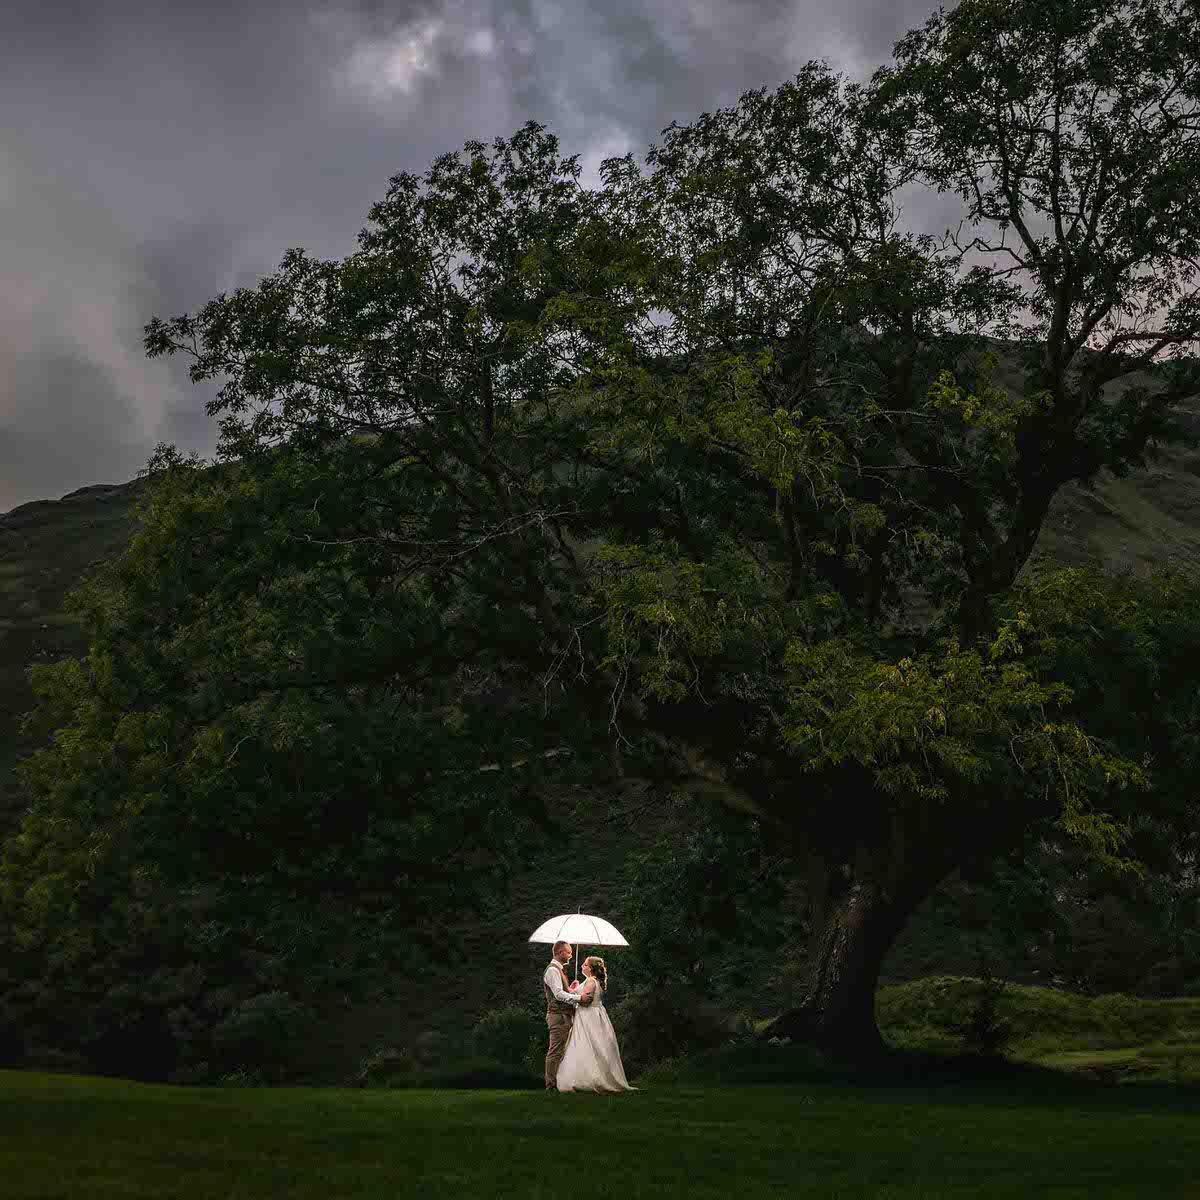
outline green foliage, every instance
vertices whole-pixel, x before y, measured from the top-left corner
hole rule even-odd
[[[265,478],[216,493],[179,463],[169,467],[152,516],[111,579],[88,586],[72,601],[97,631],[94,686],[83,707],[95,739],[114,741],[107,772],[91,775],[90,823],[103,829],[106,808],[135,841],[131,852],[152,859],[163,878],[185,885],[208,880],[214,854],[231,876],[322,893],[393,893],[397,879],[410,881],[403,900],[432,912],[443,873],[427,870],[468,838],[491,845],[502,858],[512,824],[485,775],[475,788],[441,785],[447,803],[441,822],[429,827],[411,808],[422,786],[486,734],[485,716],[455,731],[436,713],[416,711],[401,685],[405,652],[436,618],[407,591],[354,615],[350,594],[367,595],[379,586],[340,553],[328,561],[294,548],[296,524],[312,529],[312,510],[295,511],[320,480],[293,455],[280,457]],[[55,749],[40,753],[19,767],[32,791],[53,795],[90,767],[100,749],[60,738]],[[210,545],[234,536],[251,571],[226,572]],[[178,593],[169,567],[182,556],[193,562],[188,589]],[[149,625],[167,619],[179,632],[168,645],[148,637]],[[289,569],[267,568],[267,559],[286,552]],[[515,743],[533,722],[508,722]],[[274,512],[276,521],[252,520]]]
[[[531,1043],[546,1041],[547,1033],[545,1022],[525,1008],[513,1005],[485,1013],[476,1024],[472,1032],[472,1041],[476,1054],[481,1058],[490,1059],[505,1065],[517,1067],[524,1065],[530,1053]]]
[[[100,977],[132,924],[149,960],[208,961],[217,989],[231,985],[237,954],[255,953],[254,988],[308,1003],[377,986],[456,915],[499,892],[514,866],[553,844],[539,784],[592,782],[622,745],[656,748],[661,783],[697,776],[735,790],[760,825],[746,841],[715,825],[640,864],[641,882],[658,866],[692,893],[634,917],[646,933],[745,915],[713,873],[759,854],[753,842],[819,863],[829,879],[894,873],[909,909],[958,863],[988,861],[1038,828],[1082,845],[1104,871],[1142,876],[1146,852],[1176,877],[1194,835],[1195,686],[1178,674],[1200,640],[1192,580],[1152,585],[1134,602],[1118,587],[1061,572],[1029,587],[1017,582],[1058,487],[1140,464],[1149,441],[1181,440],[1170,410],[1200,383],[1195,360],[1107,401],[1106,382],[1200,336],[1200,310],[1177,286],[1200,251],[1191,131],[1168,89],[1189,63],[1190,29],[1163,0],[1137,0],[1140,25],[1090,0],[1013,7],[966,0],[899,44],[897,68],[849,86],[815,62],[778,90],[667,131],[644,179],[629,157],[603,162],[599,192],[578,188],[579,165],[532,121],[487,159],[480,141],[436,160],[424,179],[398,174],[346,260],[322,263],[293,248],[263,283],[145,328],[148,355],[192,353],[194,382],[222,376],[220,468],[156,449],[137,534],[123,558],[84,581],[67,603],[89,634],[88,660],[36,669],[27,734],[53,739],[16,767],[30,808],[0,855],[0,930],[24,983],[66,983],[52,1017],[63,1029],[129,1001]],[[970,217],[1017,228],[1028,279],[960,263],[932,238],[894,234],[895,193],[915,178],[974,198]],[[1015,332],[1025,308],[1026,380],[1013,396],[992,385],[987,329]],[[478,693],[503,680],[537,687],[540,700],[501,712]],[[1133,301],[1167,315],[1154,334],[1115,332]],[[168,1004],[202,1041],[194,981]],[[207,926],[188,917],[182,897],[212,887]],[[1023,205],[1053,217],[1054,234],[1032,238]],[[1068,109],[1079,119],[1079,137],[1037,124]],[[1118,93],[1104,122],[1083,95]],[[1013,165],[1008,182],[983,179],[997,159]],[[756,872],[764,912],[778,881]],[[926,629],[913,597],[940,614]],[[1172,917],[1177,954],[1191,944]],[[1083,353],[1105,331],[1105,354]],[[138,885],[160,895],[138,908]]]
[[[947,1029],[965,1021],[979,983],[975,978],[934,976],[904,984],[880,988],[877,1002],[877,1015],[882,1027],[934,1026]],[[1020,1015],[1019,1033],[1026,1034],[1035,1028],[1047,1033],[1064,1033],[1076,1028],[1081,1019],[1079,1015],[1080,998],[1046,988],[1019,988],[1013,985],[1006,989],[999,1006],[1007,1017],[1019,1007]]]
[[[992,350],[983,355],[980,371],[981,395],[965,394],[949,370],[940,371],[928,390],[926,405],[930,411],[952,412],[958,415],[965,426],[974,426],[990,432],[1001,446],[1009,450],[1015,447],[1017,431],[1039,407],[1047,407],[1052,398],[1045,390],[1036,397],[1012,396],[1004,389],[992,386],[988,382],[999,363],[999,356]]]
[[[123,846],[91,861],[95,871],[60,879],[57,892],[37,888],[39,866],[59,850],[53,836],[63,825],[26,817],[21,836],[11,841],[3,866],[9,909],[21,917],[0,931],[10,972],[2,995],[3,1010],[36,1047],[69,1047],[84,1053],[96,1071],[164,1081],[175,1071],[186,1075],[222,1058],[211,1042],[218,1026],[256,993],[288,990],[307,1004],[325,1007],[333,996],[368,995],[390,963],[407,960],[413,970],[424,961],[404,932],[364,923],[355,908],[329,900],[317,913],[247,885],[170,889],[146,869],[131,863]],[[292,1041],[290,1050],[303,1056],[304,1041]],[[31,900],[46,895],[52,902],[42,907]]]
[[[1122,996],[1089,997],[1056,989],[1006,982],[995,1001],[997,1017],[1011,1026],[1011,1040],[1018,1043],[1049,1037],[1064,1045],[1094,1040],[1096,1044],[1123,1045],[1156,1039],[1168,1039],[1195,1027],[1200,1010],[1200,1000],[1153,1000]],[[934,977],[880,988],[877,1001],[877,1015],[882,1029],[933,1027],[947,1029],[967,1025],[984,981],[976,977]]]
[[[310,1008],[283,991],[272,991],[252,996],[227,1015],[213,1030],[212,1043],[217,1055],[244,1070],[258,1070],[270,1077],[277,1077],[293,1056],[293,1045],[311,1035],[318,1015]]]
[[[1155,798],[1153,810],[1121,788],[1107,795],[1107,804],[1131,821],[1139,814],[1159,823],[1159,832],[1170,827],[1183,856],[1197,846],[1197,814],[1189,784],[1197,764],[1196,716],[1200,713],[1200,691],[1185,663],[1200,636],[1200,590],[1192,573],[1174,566],[1154,573],[1149,579],[1107,579],[1085,568],[1053,569],[1038,563],[1005,604],[1019,612],[1005,623],[1031,670],[1071,679],[1071,714],[1085,721],[1090,732],[1130,758],[1137,755],[1153,774]],[[1161,842],[1152,852],[1151,829],[1143,825],[1140,849],[1157,866],[1168,865]]]
[[[271,663],[233,657],[247,640],[262,651],[292,620],[295,636],[331,647],[335,635],[310,628],[305,604],[342,568],[314,573],[288,593],[285,571],[272,573],[281,605],[272,612],[268,593],[206,556],[205,545],[240,528],[246,554],[266,553],[271,526],[258,521],[302,475],[294,459],[284,459],[259,484],[226,491],[227,508],[216,503],[196,471],[177,462],[165,467],[130,555],[80,587],[71,602],[95,631],[91,659],[33,668],[34,688],[43,702],[29,719],[55,738],[18,768],[34,800],[0,862],[6,933],[26,984],[10,999],[34,1026],[46,1018],[65,1036],[90,1012],[98,1042],[108,1043],[147,996],[115,997],[112,964],[153,964],[169,978],[178,1041],[189,1064],[214,1056],[206,1041],[224,1014],[204,1001],[204,992],[288,989],[312,1003],[346,995],[366,996],[395,970],[410,970],[437,947],[442,916],[489,896],[513,851],[535,852],[540,832],[514,812],[509,773],[440,780],[445,803],[437,821],[412,801],[441,763],[463,764],[463,745],[529,750],[531,728],[540,742],[550,731],[529,713],[502,722],[475,705],[456,728],[436,713],[419,716],[394,685],[390,696],[312,684],[312,675],[271,691]],[[181,556],[192,562],[196,587],[179,590],[174,571]],[[147,632],[160,620],[182,631],[167,644]],[[223,595],[231,618],[224,628],[216,618]],[[348,632],[344,641],[360,657],[364,650]],[[303,571],[301,555],[289,554],[292,569]],[[448,872],[456,857],[470,871]],[[190,897],[204,892],[202,912]]]
[[[994,978],[984,962],[978,991],[964,1020],[950,1022],[947,1027],[953,1032],[961,1036],[968,1050],[986,1057],[999,1057],[1015,1037],[1015,1029],[1011,1022],[998,1017],[998,1003],[1005,986],[1004,981]]]
[[[645,689],[663,699],[682,699],[699,677],[694,658],[715,655],[748,645],[752,654],[772,617],[760,608],[771,593],[748,552],[740,551],[731,538],[721,536],[710,560],[701,565],[680,561],[677,542],[660,543],[656,536],[653,548],[604,545],[595,554],[594,589],[604,607],[604,619],[612,652],[601,664],[615,666],[627,675],[632,660],[640,656],[644,631],[652,629],[656,637],[653,665],[640,662]],[[680,679],[685,667],[676,651],[683,651],[693,668]]]
[[[904,658],[893,664],[856,648],[847,638],[832,639],[810,646],[795,642],[784,658],[794,677],[792,700],[801,723],[787,727],[782,735],[788,746],[808,748],[805,770],[814,772],[849,759],[876,769],[875,776],[885,793],[937,803],[948,801],[952,792],[1007,776],[1006,751],[1021,771],[1060,790],[1062,808],[1061,827],[1110,859],[1124,832],[1105,813],[1083,811],[1091,780],[1102,774],[1104,784],[1147,786],[1147,776],[1137,764],[1109,754],[1073,722],[1058,723],[1045,720],[1043,706],[1070,697],[1070,688],[1059,682],[1040,683],[1015,658],[1024,649],[1013,641],[1026,616],[1021,611],[1015,620],[1004,623],[985,660],[975,649],[962,651],[954,637],[939,642],[939,652]],[[1137,863],[1120,863],[1136,871]]]
[[[356,1086],[367,1087],[388,1086],[390,1080],[398,1076],[405,1075],[417,1069],[418,1065],[415,1057],[409,1049],[387,1046],[383,1046],[378,1048],[361,1061],[355,1080]]]
[[[729,1015],[717,1007],[679,989],[667,986],[627,994],[611,1008],[610,1016],[618,1037],[623,1064],[628,1078],[637,1076],[654,1063],[688,1053],[721,1045],[733,1034],[734,1024]]]
[[[730,994],[759,990],[766,965],[803,936],[801,916],[788,893],[796,874],[795,862],[771,844],[765,829],[710,797],[678,798],[675,805],[683,820],[681,829],[669,829],[645,849],[625,859],[622,905],[623,930],[630,945],[624,986],[634,990],[651,990],[684,982],[690,995],[723,1000]]]

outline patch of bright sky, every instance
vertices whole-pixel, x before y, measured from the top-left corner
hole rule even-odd
[[[375,98],[384,98],[395,90],[409,95],[418,84],[422,75],[433,74],[436,66],[433,50],[444,30],[444,22],[433,18],[406,27],[382,42],[364,42],[354,50],[344,68],[348,83]]]

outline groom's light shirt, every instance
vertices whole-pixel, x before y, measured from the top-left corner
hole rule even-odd
[[[559,967],[553,963],[546,968],[544,975],[545,984],[555,998],[562,1003],[572,1004],[578,1007],[580,997],[565,990],[562,984],[563,975]]]

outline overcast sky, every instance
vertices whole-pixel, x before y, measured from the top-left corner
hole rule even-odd
[[[640,167],[664,127],[735,103],[748,88],[777,88],[814,58],[859,81],[892,58],[892,44],[936,9],[936,0],[479,0],[467,3],[360,0],[343,4],[279,0],[134,3],[130,0],[8,0],[0,5],[0,511],[95,484],[133,479],[159,440],[211,457],[217,441],[216,421],[203,411],[223,382],[190,383],[187,354],[148,361],[141,345],[146,322],[196,312],[217,293],[256,285],[293,245],[321,258],[341,258],[357,250],[356,235],[397,171],[425,174],[434,158],[472,139],[508,138],[532,118],[559,138],[559,158],[579,153],[584,186],[599,186],[599,162],[632,151]],[[900,227],[939,233],[961,202],[930,194],[924,205],[907,203]]]

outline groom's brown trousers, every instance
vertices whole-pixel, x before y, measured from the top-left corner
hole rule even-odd
[[[549,1047],[545,1062],[545,1088],[556,1089],[556,1079],[559,1066],[565,1054],[567,1043],[573,1027],[573,1014],[558,1012],[548,1012],[546,1018],[549,1029]]]
[[[547,1004],[546,1018],[549,1031],[549,1047],[545,1062],[545,1087],[549,1090],[557,1090],[556,1079],[559,1066],[563,1058],[572,1029],[575,1012],[575,1006],[557,999],[543,978],[542,984]],[[563,990],[567,988],[566,972],[562,964],[552,959],[550,965],[558,968]]]

